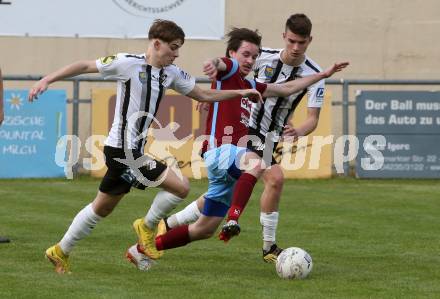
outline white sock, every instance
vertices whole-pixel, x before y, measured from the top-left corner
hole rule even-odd
[[[79,240],[83,239],[90,234],[92,230],[96,225],[103,217],[100,216],[95,213],[92,207],[92,203],[91,203],[85,207],[76,215],[67,231],[63,237],[59,244],[64,254],[68,255]]]
[[[197,205],[197,200],[195,200],[188,205],[182,210],[172,215],[167,219],[167,223],[170,229],[181,225],[187,224],[190,224],[194,222],[200,217],[201,213]]]
[[[165,191],[161,191],[157,193],[157,194],[148,212],[144,219],[145,225],[151,229],[155,229],[160,220],[166,217],[183,199],[180,198],[171,193]]]
[[[278,223],[279,213],[280,212],[272,212],[268,213],[262,212],[260,214],[260,222],[262,226],[263,244],[263,249],[265,250],[269,250],[272,245],[275,244],[276,240],[276,231]]]

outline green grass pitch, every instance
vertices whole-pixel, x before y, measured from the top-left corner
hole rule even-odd
[[[288,281],[278,278],[273,265],[263,263],[261,256],[261,235],[258,200],[263,185],[258,185],[241,220],[242,234],[225,245],[215,238],[197,242],[185,247],[168,251],[156,267],[147,272],[140,272],[124,258],[125,250],[136,241],[131,226],[133,220],[145,214],[157,190],[133,191],[123,199],[112,215],[100,223],[88,238],[80,242],[71,255],[73,274],[61,276],[54,273],[51,264],[43,258],[45,249],[60,239],[76,213],[94,198],[99,181],[87,178],[72,180],[0,180],[0,234],[13,240],[8,244],[0,244],[0,298],[264,298],[440,298],[440,183],[433,180],[366,180],[344,179],[316,180],[286,180],[280,211],[280,220],[277,237],[279,245],[283,247],[297,246],[305,249],[313,256],[314,268],[309,278],[302,281]],[[187,204],[206,189],[207,181],[193,181]]]

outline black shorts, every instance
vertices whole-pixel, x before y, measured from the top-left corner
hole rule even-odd
[[[266,140],[265,136],[260,133],[253,128],[249,128],[248,134],[249,138],[247,145],[248,150],[255,153],[261,158],[265,161],[266,165],[272,165],[277,164],[277,161],[275,160],[274,153],[279,142],[275,142],[268,140]],[[255,138],[256,137],[260,140],[257,142],[251,138]]]
[[[104,152],[106,163],[108,169],[101,182],[99,189],[101,192],[113,195],[118,195],[128,193],[132,185],[120,177],[129,167],[113,159],[116,158],[124,159],[126,158],[124,150],[120,148],[116,148],[108,146],[104,146]],[[166,170],[167,166],[161,162],[147,156],[150,159],[152,163],[147,163],[147,165],[143,166],[139,169],[143,176],[150,181],[156,181],[159,176]],[[133,150],[132,151],[134,159],[138,159],[139,157],[144,156],[141,152]]]

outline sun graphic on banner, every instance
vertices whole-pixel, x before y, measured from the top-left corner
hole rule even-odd
[[[11,97],[11,98],[7,100],[10,104],[11,105],[11,109],[15,109],[20,110],[20,108],[23,104],[22,101],[23,103],[22,97],[21,99],[20,95],[14,94],[12,92]]]

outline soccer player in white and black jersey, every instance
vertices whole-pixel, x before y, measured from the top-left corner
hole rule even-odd
[[[236,98],[238,96],[248,97],[252,100],[260,100],[261,96],[255,89],[222,91],[207,89],[201,89],[195,85],[195,79],[185,72],[172,64],[179,54],[179,49],[183,45],[185,36],[183,30],[173,22],[165,20],[156,20],[151,26],[148,34],[149,44],[145,54],[135,55],[123,53],[88,61],[79,61],[64,67],[46,76],[34,85],[29,94],[29,100],[33,101],[40,94],[46,90],[50,84],[64,78],[86,73],[99,73],[106,78],[117,79],[117,96],[114,121],[108,137],[105,143],[104,152],[108,169],[100,185],[97,195],[94,200],[77,214],[69,228],[60,242],[46,250],[46,256],[54,264],[56,273],[69,273],[69,255],[76,243],[87,236],[101,219],[109,215],[124,195],[130,191],[132,184],[129,170],[139,174],[138,180],[144,184],[140,188],[159,185],[162,189],[156,196],[146,216],[135,221],[133,226],[138,236],[138,251],[134,254],[144,254],[153,260],[159,258],[162,253],[156,250],[154,239],[158,223],[186,197],[189,191],[189,184],[186,178],[180,178],[164,164],[144,154],[145,134],[153,120],[165,91],[169,88],[202,102],[217,101]]]
[[[294,140],[301,136],[311,134],[318,124],[320,109],[323,102],[324,90],[324,79],[301,91],[284,98],[277,97],[265,98],[263,103],[257,103],[253,105],[250,123],[249,135],[258,137],[261,141],[257,143],[249,143],[248,147],[254,154],[254,158],[263,158],[265,167],[271,164],[271,168],[261,168],[256,176],[245,173],[240,177],[235,188],[232,203],[228,215],[228,220],[221,234],[222,239],[228,239],[239,231],[238,220],[251,194],[257,180],[261,174],[264,182],[264,189],[260,201],[260,220],[263,231],[263,259],[267,262],[276,262],[276,258],[282,249],[277,246],[275,238],[279,215],[278,208],[284,181],[283,173],[280,166],[276,162],[273,156],[273,152],[282,136],[289,136]],[[311,32],[312,24],[309,18],[303,14],[294,14],[287,19],[283,36],[285,45],[283,49],[275,49],[263,48],[254,67],[255,77],[257,81],[265,83],[282,83],[320,72],[321,68],[311,59],[306,55],[306,51],[312,40]],[[303,123],[296,127],[289,126],[289,120],[302,98],[307,94],[308,98],[307,118]]]

